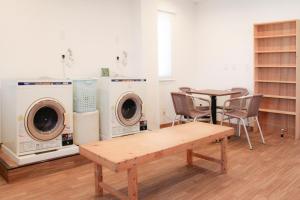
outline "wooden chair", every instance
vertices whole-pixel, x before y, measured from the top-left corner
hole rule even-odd
[[[249,120],[251,118],[255,120],[253,121],[256,121],[258,127],[262,142],[264,144],[265,142],[261,128],[258,119],[258,115],[260,103],[262,99],[263,95],[259,94],[256,95],[241,97],[230,99],[224,102],[222,119],[221,124],[222,126],[225,119],[225,116],[228,116],[227,120],[234,118],[238,119],[238,134],[240,137],[240,123],[242,120],[242,124],[244,128],[246,136],[249,146],[250,149],[253,149],[249,136],[245,121],[245,120]],[[235,104],[235,107],[228,107],[235,101],[239,102],[240,105]]]
[[[173,121],[172,126],[174,126],[177,119],[179,115],[179,117],[178,121],[180,122],[182,121],[184,116],[186,116],[188,120],[192,119],[194,121],[200,120],[205,121],[211,121],[211,111],[210,109],[206,110],[199,110],[195,108],[193,103],[190,102],[191,97],[207,103],[209,108],[210,108],[210,101],[206,99],[198,97],[195,97],[185,93],[181,92],[171,92],[172,100],[175,112],[175,117]],[[204,117],[208,117],[208,119],[206,118]]]

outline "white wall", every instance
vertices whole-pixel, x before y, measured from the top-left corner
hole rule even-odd
[[[157,127],[159,123],[167,123],[173,119],[174,113],[169,91],[176,90],[180,86],[189,86],[197,88],[212,88],[223,89],[235,86],[243,86],[253,90],[253,24],[258,22],[284,20],[300,18],[300,1],[294,0],[285,1],[273,0],[257,0],[253,1],[241,0],[200,0],[196,6],[193,1],[181,0],[42,0],[1,0],[0,5],[0,66],[1,70],[0,78],[34,78],[43,76],[62,77],[62,70],[60,56],[70,47],[73,51],[75,60],[68,76],[75,77],[96,76],[100,74],[100,66],[108,66],[112,71],[121,75],[134,76],[145,76],[149,79],[148,98],[148,114],[153,128]],[[173,44],[173,81],[163,82],[158,82],[157,73],[156,20],[158,9],[174,12],[175,16]],[[128,52],[128,63],[126,67],[116,63],[116,56],[121,56],[124,50]]]
[[[146,72],[142,65],[141,14],[141,7],[140,0],[0,0],[0,67],[1,71],[0,75],[0,79],[17,78],[34,78],[45,77],[62,78],[63,74],[61,59],[61,55],[69,48],[73,51],[74,62],[72,64],[72,68],[67,70],[67,76],[72,78],[77,77],[100,77],[100,68],[104,66],[110,67],[112,72],[127,76],[144,77]],[[128,62],[126,66],[116,63],[116,56],[122,56],[123,51],[128,52]]]
[[[147,80],[146,102],[144,102],[146,106],[146,115],[148,122],[148,126],[150,130],[154,130],[159,128],[159,92],[158,77],[157,56],[158,58],[157,51],[157,13],[156,15],[157,10],[157,6],[158,0],[141,0],[141,13],[142,47],[142,65],[144,68]]]
[[[70,77],[78,76],[83,77],[100,75],[100,66],[107,66],[112,68],[112,71],[117,72],[122,75],[135,76],[144,74],[141,64],[140,11],[139,0],[1,0],[0,5],[0,53],[1,57],[0,62],[1,69],[0,78],[34,78],[43,76],[58,77],[62,77],[61,56],[68,48],[72,49],[74,56],[73,68],[68,73]],[[123,50],[128,51],[128,62],[127,66],[117,65],[116,60],[117,55],[121,56]]]
[[[197,33],[197,44],[198,50],[197,55],[199,80],[198,81],[198,88],[207,88],[226,89],[235,86],[243,86],[248,88],[253,92],[253,63],[254,59],[253,48],[253,24],[261,22],[278,21],[294,19],[300,19],[300,1],[296,0],[289,0],[285,1],[277,0],[254,0],[250,1],[244,0],[203,0],[198,2]]]
[[[174,22],[173,38],[172,57],[172,77],[173,81],[164,81],[159,83],[160,89],[160,124],[168,123],[173,120],[174,115],[174,111],[172,102],[170,94],[171,91],[177,91],[179,86],[193,86],[196,84],[197,76],[196,72],[197,68],[197,58],[196,60],[197,52],[197,46],[195,43],[197,37],[196,32],[197,12],[197,8],[193,1],[180,0],[160,0],[158,5],[158,9],[166,11],[175,13]]]
[[[253,92],[253,23],[288,20],[293,19],[300,19],[300,1],[296,0],[280,1],[282,0],[255,0],[251,1],[243,0],[199,0],[195,9],[190,1],[182,1],[178,0],[172,1],[162,0],[160,6],[164,9],[174,10],[176,13],[175,44],[181,44],[174,49],[176,57],[176,61],[174,65],[174,82],[164,82],[160,83],[160,109],[161,123],[166,123],[171,121],[174,115],[171,100],[169,97],[169,92],[185,85],[197,88],[226,89],[236,86],[241,86],[249,88],[250,92]],[[220,97],[217,104],[223,104],[224,99],[229,97]]]

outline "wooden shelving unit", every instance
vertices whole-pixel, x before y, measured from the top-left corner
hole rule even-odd
[[[299,55],[300,47],[300,25],[298,20],[292,20],[290,21],[286,21],[257,24],[254,25],[254,55],[255,59],[254,76],[254,83],[255,93],[262,93],[264,96],[260,109],[259,118],[263,129],[275,134],[279,134],[283,130],[288,132],[288,134],[293,135],[296,139],[300,139],[300,59]]]

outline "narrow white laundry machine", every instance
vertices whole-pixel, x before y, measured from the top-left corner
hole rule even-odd
[[[78,153],[78,147],[74,145],[72,136],[73,130],[73,117],[72,119],[73,108],[72,81],[66,80],[9,80],[1,82],[3,90],[2,95],[2,143],[3,141],[2,149],[9,155],[20,165],[41,161]]]
[[[144,114],[145,106],[144,102],[145,98],[146,83],[146,79],[115,78],[107,77],[103,77],[99,80],[98,93],[98,108],[100,112],[100,134],[102,140],[108,139],[119,136],[136,133],[147,129],[147,122]]]

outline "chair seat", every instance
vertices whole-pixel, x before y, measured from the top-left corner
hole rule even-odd
[[[229,110],[225,112],[224,115],[235,118],[247,118],[247,114],[245,110]]]
[[[195,109],[191,111],[190,110],[191,116],[189,116],[193,118],[197,117],[201,117],[210,116],[210,111],[208,110],[199,110]]]
[[[196,106],[197,107],[194,109],[198,110],[203,111],[207,111],[211,108],[208,106]]]

